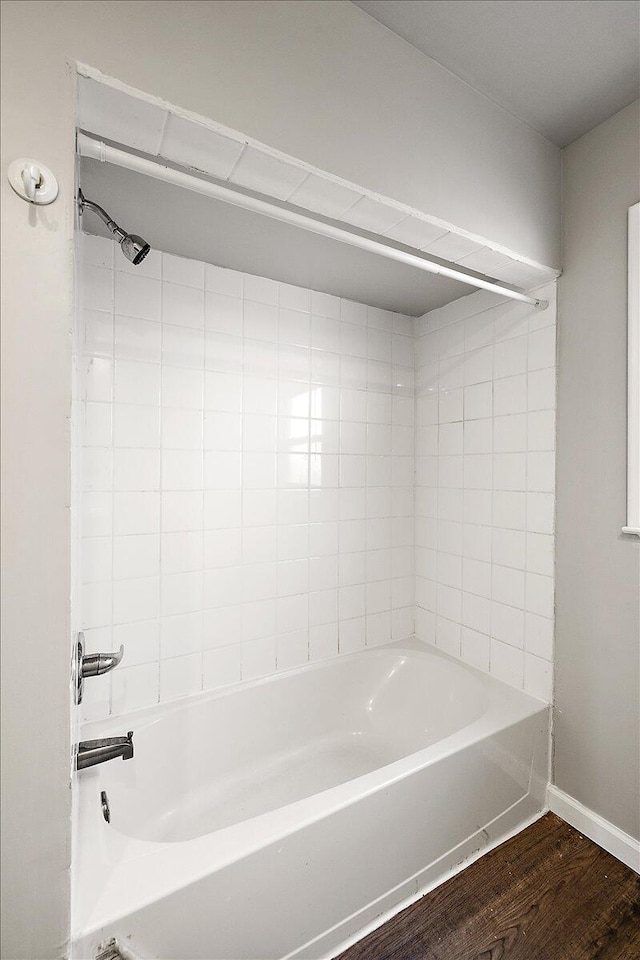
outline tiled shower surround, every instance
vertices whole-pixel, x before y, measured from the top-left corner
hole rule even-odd
[[[486,292],[473,294],[425,315],[416,322],[416,632],[423,639],[540,698],[550,701],[552,686],[554,594],[555,371],[555,283],[536,292],[551,303],[543,312],[513,301],[500,304]]]
[[[553,575],[555,352],[555,286],[537,291],[551,303],[545,312],[479,292],[415,320],[334,297],[156,252],[134,269],[111,241],[82,235],[79,269],[80,302],[76,335],[75,478],[78,524],[74,626],[85,631],[88,650],[126,648],[118,670],[85,684],[84,718],[95,718],[263,676],[305,663],[413,634],[546,701],[551,698],[553,642]]]
[[[112,674],[86,683],[82,715],[95,718],[238,682],[414,633],[414,320],[323,294],[153,251],[137,269],[129,264],[113,242],[84,235],[79,266],[80,301],[75,350],[76,501],[79,513],[74,621],[85,632],[88,651],[126,646],[123,662]]]

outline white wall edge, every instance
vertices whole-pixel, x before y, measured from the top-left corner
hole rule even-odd
[[[547,791],[547,800],[549,809],[637,873],[640,873],[640,842],[551,783]]]

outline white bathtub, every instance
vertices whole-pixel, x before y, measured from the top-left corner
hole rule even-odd
[[[167,960],[265,960],[332,957],[355,935],[541,813],[547,779],[548,707],[417,642],[406,641],[312,665],[271,678],[147,710],[107,723],[85,725],[83,738],[134,731],[135,757],[130,761],[115,760],[80,773],[73,909],[74,958],[94,958],[96,945],[112,936],[140,957]],[[112,823],[102,817],[100,791],[107,791]]]

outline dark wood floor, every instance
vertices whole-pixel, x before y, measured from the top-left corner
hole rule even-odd
[[[339,960],[640,960],[640,877],[554,815],[549,814],[421,899],[342,954]]]

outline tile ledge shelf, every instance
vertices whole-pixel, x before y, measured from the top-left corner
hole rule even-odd
[[[411,233],[411,245],[424,252],[439,256],[482,273],[484,269],[503,282],[528,288],[558,277],[560,270],[518,255],[506,248],[445,221],[308,164],[212,120],[175,106],[119,81],[86,64],[77,63],[79,106],[78,126],[92,133],[137,149],[144,149],[138,144],[133,144],[127,132],[126,111],[121,110],[123,96],[137,103],[139,114],[143,105],[149,115],[150,127],[144,151],[162,159],[175,160],[163,147],[170,118],[175,117],[193,125],[200,135],[210,135],[226,153],[233,142],[240,150],[224,160],[228,169],[222,171],[214,153],[209,169],[188,164],[204,173],[288,201],[314,177],[328,192],[349,193],[354,195],[340,212],[330,214],[336,218],[403,243],[403,227],[427,236],[426,243],[414,242],[415,233]],[[290,178],[289,189],[277,196],[272,185],[264,180],[249,182],[233,179],[250,150],[259,165],[260,159],[278,164],[283,178]],[[447,257],[438,252],[442,246],[452,243],[458,247],[458,256]],[[364,224],[356,216],[362,205],[369,211]],[[308,204],[306,209],[326,215],[326,207]],[[109,104],[115,98],[121,105],[113,111]],[[138,114],[135,122],[138,135],[142,120]],[[348,219],[353,210],[357,221]]]

